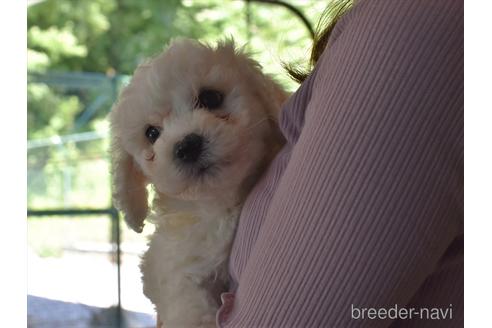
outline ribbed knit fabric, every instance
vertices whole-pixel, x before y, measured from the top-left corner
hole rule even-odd
[[[248,198],[242,211],[230,261],[230,271],[233,282],[230,294],[224,295],[225,306],[219,311],[218,326],[227,327],[463,327],[463,2],[451,0],[362,0],[337,23],[328,45],[314,71],[282,109],[281,128],[288,142]],[[390,308],[396,305],[400,308],[451,309],[452,319],[428,319],[406,319],[354,319],[352,308]]]

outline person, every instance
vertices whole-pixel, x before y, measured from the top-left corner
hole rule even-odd
[[[283,107],[280,119],[280,126],[287,143],[247,198],[240,217],[229,266],[232,283],[229,292],[222,295],[222,305],[217,314],[217,325],[224,328],[245,327],[462,327],[463,321],[463,2],[456,0],[360,0],[353,4],[324,35],[317,38],[322,47],[313,70]]]

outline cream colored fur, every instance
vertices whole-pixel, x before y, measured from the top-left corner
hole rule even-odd
[[[141,266],[145,294],[153,303],[165,327],[215,327],[215,313],[219,306],[219,295],[228,287],[227,262],[239,212],[245,197],[284,141],[277,127],[279,108],[288,95],[272,79],[261,73],[259,65],[228,41],[213,48],[191,40],[181,39],[173,42],[164,52],[138,67],[130,83],[122,92],[110,115],[112,138],[113,181],[115,205],[124,212],[128,226],[140,233],[146,218],[156,225],[156,231],[150,238],[148,251],[143,256]],[[201,134],[207,141],[206,157],[211,164],[203,174],[192,174],[177,163],[173,155],[174,146],[190,133]],[[196,107],[196,99],[202,87],[222,91],[224,98],[222,106],[214,111]],[[159,126],[160,136],[153,144],[144,136],[148,126]],[[152,184],[156,195],[149,212],[147,184]]]

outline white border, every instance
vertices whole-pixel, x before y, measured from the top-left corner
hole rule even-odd
[[[0,108],[2,119],[0,125],[0,166],[0,179],[3,192],[0,196],[2,210],[0,215],[3,223],[0,233],[1,266],[0,271],[0,310],[2,314],[2,327],[25,327],[27,323],[26,309],[27,273],[26,208],[26,188],[27,184],[26,169],[26,121],[27,117],[26,102],[26,73],[27,67],[26,60],[27,56],[26,45],[26,1],[0,1],[0,14],[1,66],[0,83],[1,97]]]
[[[492,76],[491,63],[492,59],[491,42],[491,17],[492,7],[490,1],[465,1],[465,265],[465,327],[483,327],[490,323],[492,310],[492,282],[492,213],[491,209],[492,201],[492,104],[491,100],[492,92]]]

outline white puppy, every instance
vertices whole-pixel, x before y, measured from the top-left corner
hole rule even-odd
[[[165,327],[215,327],[215,312],[219,306],[218,296],[226,289],[228,281],[227,266],[229,252],[242,202],[250,189],[283,143],[277,124],[279,108],[288,95],[273,80],[262,74],[258,64],[228,41],[213,48],[194,41],[181,39],[173,42],[166,51],[138,67],[130,83],[122,92],[110,115],[111,120],[114,197],[116,206],[124,212],[127,223],[136,231],[142,231],[144,219],[148,217],[157,227],[150,239],[148,250],[143,257],[141,266],[145,295],[154,303],[157,312]],[[146,187],[149,183],[154,186],[155,194],[152,209],[149,214]]]

